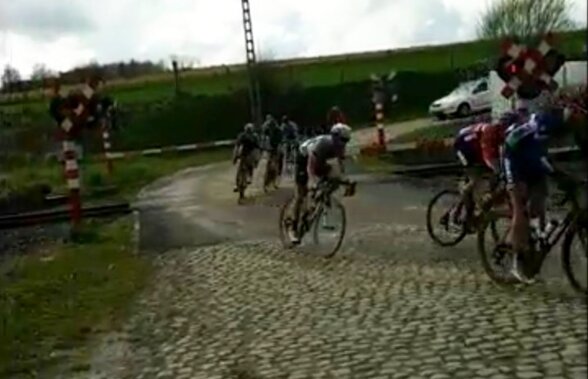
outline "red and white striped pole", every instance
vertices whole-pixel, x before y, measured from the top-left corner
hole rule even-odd
[[[377,143],[382,149],[386,149],[385,136],[383,120],[384,121],[383,105],[379,100],[375,104],[375,110],[377,130]]]
[[[65,177],[69,193],[70,216],[71,216],[72,227],[75,231],[79,226],[81,222],[81,203],[80,188],[79,167],[76,149],[76,144],[70,136],[70,132],[73,127],[73,124],[69,118],[66,118],[61,124],[61,126],[65,132],[65,137],[62,143],[62,147],[64,162],[64,167]]]
[[[104,154],[104,158],[106,162],[108,175],[112,175],[113,169],[113,164],[110,153],[112,147],[110,137],[110,129],[107,120],[103,118],[100,122],[101,122],[101,127],[103,146]]]

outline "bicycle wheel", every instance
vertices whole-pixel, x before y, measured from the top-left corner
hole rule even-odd
[[[289,232],[294,224],[294,205],[295,197],[291,197],[285,203],[280,210],[279,221],[279,231],[280,239],[284,248],[289,249],[295,246],[290,239]]]
[[[576,224],[571,227],[566,234],[562,246],[562,266],[568,280],[574,289],[579,292],[588,295],[588,275],[587,271],[588,259],[588,226]],[[574,242],[578,242],[580,252],[574,255],[578,258],[576,262],[573,261]]]
[[[277,171],[278,167],[277,166],[275,157],[274,157],[270,154],[267,159],[266,169],[264,177],[264,192],[268,193],[270,185],[275,185],[276,183]]]
[[[426,219],[428,233],[435,243],[444,247],[455,246],[464,239],[467,233],[466,224],[466,207],[462,205],[462,201],[461,194],[455,190],[443,190],[432,198],[428,205]],[[461,204],[461,212],[456,218],[459,224],[453,223],[452,211],[456,209]],[[445,238],[439,233],[435,232],[435,226],[441,226],[450,236]],[[442,205],[447,205],[443,209],[440,216],[433,216],[434,209]]]
[[[247,173],[244,164],[240,163],[238,168],[237,177],[237,182],[238,200],[238,204],[242,203],[245,197],[245,192],[247,185]]]
[[[313,242],[317,247],[316,252],[326,258],[331,258],[337,253],[341,246],[345,235],[346,227],[346,214],[345,209],[341,202],[333,196],[330,201],[330,205],[321,204],[313,221],[312,230],[313,228]]]
[[[506,214],[491,211],[482,215],[478,230],[477,241],[478,252],[480,256],[484,270],[489,277],[495,282],[502,285],[514,284],[520,282],[511,274],[512,260],[514,256],[510,250],[503,242],[509,229],[505,232],[503,236],[498,236],[497,224],[501,221],[510,221],[510,217]]]

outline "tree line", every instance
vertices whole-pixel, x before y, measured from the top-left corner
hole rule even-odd
[[[480,39],[498,39],[504,37],[514,37],[522,43],[533,43],[545,33],[549,31],[557,32],[574,29],[579,26],[571,18],[572,9],[570,0],[500,0],[488,6],[478,20],[477,34]],[[167,71],[163,61],[158,62],[129,60],[131,61],[105,64],[100,64],[95,61],[58,74],[50,70],[43,64],[35,65],[31,78],[24,81],[17,69],[9,65],[5,66],[0,79],[2,87],[0,93],[19,93],[41,88],[46,78],[59,76],[61,84],[72,84],[79,83],[92,74],[100,74],[105,80],[124,79],[129,79],[147,75],[161,73]],[[186,65],[182,63],[180,69],[192,67],[193,62]]]
[[[103,64],[94,61],[84,65],[79,66],[67,71],[57,73],[49,69],[43,64],[38,64],[34,66],[30,79],[23,79],[19,71],[14,67],[6,65],[2,71],[1,82],[2,87],[0,92],[5,93],[16,93],[29,91],[42,88],[47,79],[59,77],[61,84],[68,85],[82,82],[88,77],[92,75],[98,74],[105,80],[130,79],[148,75],[166,72],[167,69],[163,61],[158,62],[146,61],[138,61],[133,59],[127,62],[119,62]]]

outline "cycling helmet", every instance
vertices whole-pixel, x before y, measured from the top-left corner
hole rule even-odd
[[[505,127],[505,128],[517,123],[520,121],[520,114],[516,112],[511,111],[507,111],[500,116],[498,122],[501,126]]]
[[[566,122],[571,114],[570,110],[566,111],[567,107],[553,107],[553,108],[542,111],[535,114],[534,120],[536,124],[538,135],[545,137],[549,136],[553,137],[562,135],[566,133]]]
[[[341,123],[337,123],[332,127],[330,131],[331,135],[332,135],[339,138],[344,141],[349,141],[351,138],[351,128],[347,125]]]
[[[254,125],[251,123],[247,123],[246,125],[245,123],[244,130],[246,132],[252,132],[254,129]]]

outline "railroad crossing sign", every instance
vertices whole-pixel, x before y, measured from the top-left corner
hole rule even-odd
[[[497,63],[496,71],[498,75],[506,84],[500,93],[507,99],[516,93],[520,98],[529,100],[534,99],[540,95],[542,91],[546,90],[551,92],[557,89],[559,84],[552,78],[565,62],[565,56],[556,50],[553,46],[553,35],[547,34],[535,49],[528,47],[523,44],[517,44],[513,40],[509,39],[504,40],[502,44],[502,54]]]
[[[372,101],[375,105],[377,103],[384,104],[386,101],[386,96],[389,95],[390,97],[390,102],[396,102],[398,97],[396,93],[396,89],[393,81],[397,73],[394,71],[392,71],[388,74],[383,74],[379,75],[374,73],[369,76],[372,82]]]

